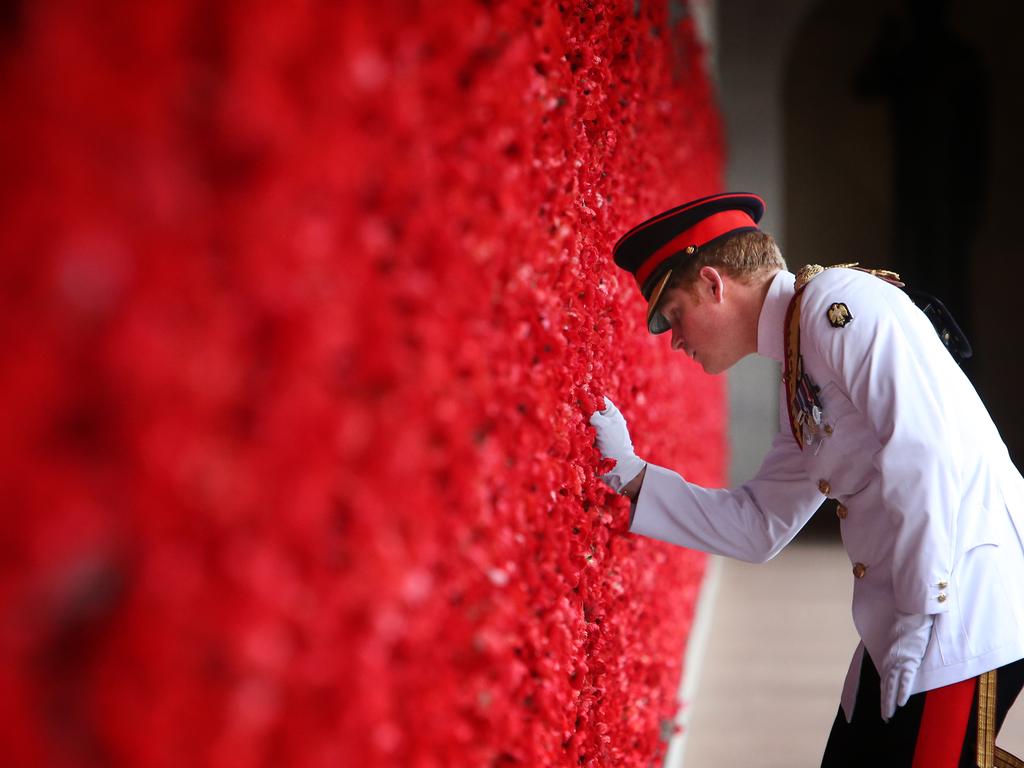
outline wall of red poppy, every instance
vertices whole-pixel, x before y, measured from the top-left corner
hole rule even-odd
[[[719,189],[722,148],[716,108],[691,19],[682,4],[626,0],[250,2],[56,0],[8,4],[0,16],[2,324],[0,478],[7,508],[0,538],[0,747],[6,765],[271,766],[648,766],[662,754],[703,562],[699,555],[625,534],[628,507],[594,479],[599,460],[586,418],[606,393],[625,411],[640,454],[711,485],[723,479],[723,387],[644,332],[636,287],[610,263],[610,247],[623,229],[671,204]]]

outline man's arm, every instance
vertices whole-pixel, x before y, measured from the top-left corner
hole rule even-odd
[[[633,503],[630,522],[631,531],[679,545],[752,562],[762,562],[772,557],[788,543],[825,499],[806,477],[799,449],[787,431],[778,433],[756,476],[750,481],[735,489],[709,489],[690,483],[668,469],[645,463],[635,455],[625,420],[614,404],[606,399],[606,409],[593,414],[590,421],[597,433],[597,445],[603,456],[616,460],[614,469],[600,478],[614,490],[629,497]]]
[[[803,468],[799,449],[789,433],[779,431],[755,478],[735,488],[707,488],[688,482],[680,475],[666,468],[648,463],[636,495],[629,531],[679,545],[750,562],[763,562],[775,556],[798,532],[825,499],[809,480]]]

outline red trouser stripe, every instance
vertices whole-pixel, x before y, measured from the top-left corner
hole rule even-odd
[[[915,748],[913,768],[956,768],[961,754],[976,686],[976,677],[927,692]]]

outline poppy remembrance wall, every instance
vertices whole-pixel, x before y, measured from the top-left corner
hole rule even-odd
[[[710,485],[722,480],[724,455],[722,385],[643,330],[643,306],[631,280],[609,261],[614,239],[632,224],[684,199],[719,191],[722,147],[716,110],[691,18],[678,3],[477,1],[247,2],[56,0],[9,4],[0,16],[3,295],[0,407],[3,411],[0,676],[0,748],[5,765],[270,766],[649,766],[663,754],[703,561],[698,554],[625,534],[629,506],[594,478],[600,462],[586,418],[607,393],[626,413],[640,454]]]

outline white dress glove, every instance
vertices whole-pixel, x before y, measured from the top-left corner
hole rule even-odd
[[[933,616],[925,614],[909,614],[897,612],[893,633],[893,641],[880,676],[881,690],[881,717],[887,722],[894,716],[897,706],[905,705],[911,694],[912,687],[927,647],[933,624]]]
[[[632,444],[625,419],[615,405],[605,396],[605,410],[593,412],[589,423],[595,428],[597,435],[596,444],[603,457],[616,460],[616,466],[609,472],[599,477],[617,494],[644,469],[646,463],[637,457]]]

